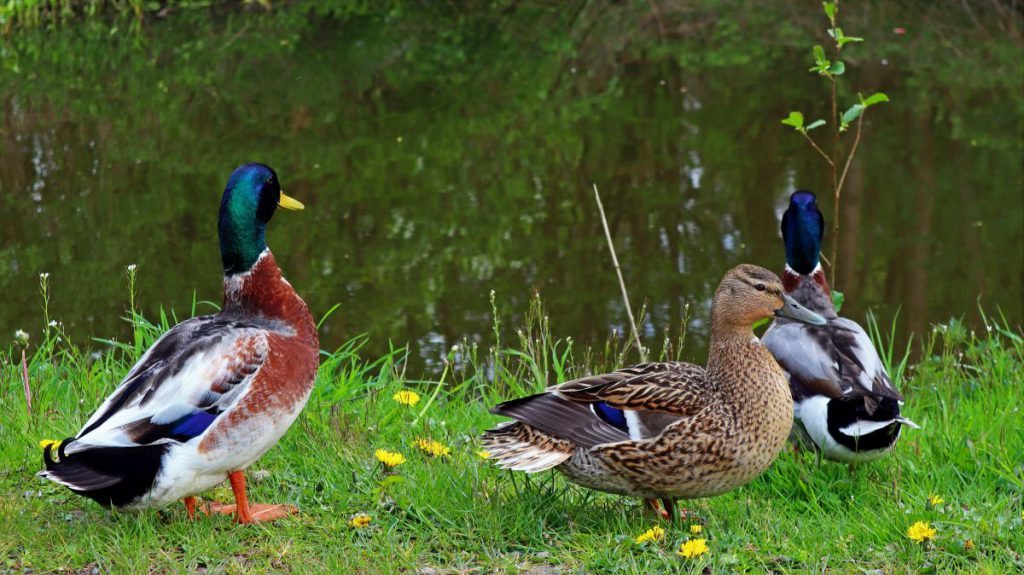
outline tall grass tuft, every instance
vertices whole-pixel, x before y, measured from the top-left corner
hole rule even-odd
[[[698,517],[709,552],[692,560],[675,553],[692,536],[689,525],[668,527],[663,539],[639,544],[634,540],[658,521],[638,501],[576,488],[553,472],[531,476],[501,471],[480,456],[479,433],[500,421],[486,411],[490,405],[580,375],[607,369],[632,342],[620,333],[595,350],[558,335],[536,293],[512,342],[492,341],[462,342],[443,352],[443,376],[418,379],[405,371],[408,349],[396,345],[380,357],[364,357],[367,335],[358,335],[332,351],[323,350],[316,385],[306,408],[286,437],[250,469],[252,501],[287,501],[300,506],[300,516],[266,528],[242,530],[219,516],[188,522],[181,506],[138,514],[112,513],[34,475],[41,466],[38,439],[72,436],[138,358],[178,318],[172,310],[151,321],[138,314],[137,293],[126,301],[134,341],[93,340],[82,346],[68,340],[59,321],[47,318],[43,334],[0,350],[0,525],[0,572],[100,571],[105,572],[356,572],[372,574],[403,572],[605,572],[609,573],[714,572],[1015,572],[1024,567],[1018,551],[1024,546],[1024,469],[1021,465],[1024,344],[1021,329],[983,311],[983,327],[977,331],[954,319],[916,337],[914,347],[895,340],[893,329],[869,318],[870,332],[906,397],[905,412],[923,428],[907,431],[891,456],[850,475],[843,465],[813,466],[786,450],[764,475],[742,489],[711,499],[687,502]],[[33,413],[25,411],[21,351],[32,386]],[[374,455],[377,449],[399,454],[404,462],[387,468]],[[60,316],[43,288],[42,317]],[[223,487],[202,495],[206,500],[230,498],[230,491]],[[915,533],[935,532],[926,542],[910,538],[907,530],[921,522]],[[190,314],[216,309],[210,302],[194,302]],[[682,342],[663,345],[662,355],[677,354]],[[394,399],[402,391],[415,392],[416,401]]]

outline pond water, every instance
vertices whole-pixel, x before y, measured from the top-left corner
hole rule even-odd
[[[506,334],[521,322],[534,290],[541,294],[556,337],[572,336],[577,345],[598,345],[627,322],[593,197],[592,184],[599,186],[633,305],[648,304],[642,335],[657,350],[666,330],[675,335],[687,302],[693,315],[684,358],[703,360],[710,297],[725,270],[747,261],[781,271],[784,262],[778,224],[789,193],[801,186],[817,191],[831,227],[827,169],[805,142],[778,121],[794,108],[824,118],[828,91],[822,79],[807,72],[811,44],[823,41],[819,16],[797,2],[739,10],[728,3],[656,14],[639,2],[557,8],[523,7],[494,14],[403,12],[358,16],[285,8],[272,13],[184,12],[139,27],[129,22],[88,22],[48,32],[19,32],[3,42],[0,93],[5,111],[0,132],[0,289],[0,328],[39,333],[43,322],[36,276],[50,273],[52,313],[79,344],[93,337],[127,338],[125,266],[138,263],[140,310],[152,318],[163,308],[187,315],[194,299],[219,301],[220,278],[216,223],[220,194],[233,167],[250,160],[274,166],[287,192],[307,204],[306,212],[278,212],[267,235],[281,267],[318,316],[340,303],[323,327],[325,349],[365,332],[368,355],[386,351],[390,342],[411,347],[411,373],[432,373],[446,350],[461,339],[492,343],[491,290]],[[965,15],[960,7],[899,8],[875,5],[844,24],[868,42],[850,49],[845,82],[864,92],[885,91],[893,101],[871,109],[843,198],[836,285],[847,296],[844,314],[862,322],[870,309],[887,323],[898,313],[900,339],[956,315],[977,326],[979,304],[1019,325],[1024,315],[1024,198],[1020,17],[988,23],[986,14]]]

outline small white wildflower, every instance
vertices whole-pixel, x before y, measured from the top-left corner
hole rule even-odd
[[[23,330],[19,329],[15,331],[14,336],[16,343],[22,346],[27,346],[29,339],[29,334]]]
[[[44,281],[48,279],[49,275],[49,273],[47,272],[43,272],[39,274],[39,278]]]
[[[48,324],[48,326],[54,328],[58,326],[58,322],[55,320],[51,320]]]
[[[137,265],[133,263],[126,266],[127,271],[129,272],[133,272],[136,270],[137,266]]]
[[[454,344],[451,349],[451,352],[458,352],[459,350],[459,346],[458,344]]]

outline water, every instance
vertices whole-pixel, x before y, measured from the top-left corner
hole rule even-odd
[[[523,7],[500,15],[395,13],[386,18],[347,18],[283,9],[267,14],[181,12],[133,33],[125,22],[77,24],[57,32],[16,34],[2,48],[0,167],[2,223],[0,326],[10,334],[20,327],[38,336],[43,322],[36,276],[47,271],[52,285],[51,311],[77,343],[96,337],[127,338],[124,266],[138,264],[140,309],[153,318],[161,308],[187,314],[194,300],[220,300],[216,221],[220,195],[230,170],[245,161],[263,161],[276,168],[287,193],[307,204],[304,213],[278,211],[268,239],[286,275],[318,316],[340,303],[323,327],[325,349],[365,332],[370,354],[409,343],[412,373],[433,372],[447,349],[462,338],[492,343],[491,290],[506,334],[521,322],[533,289],[541,293],[556,336],[572,336],[577,345],[601,345],[612,330],[625,331],[626,317],[593,199],[592,184],[599,185],[633,304],[649,304],[642,335],[657,350],[667,328],[674,335],[687,302],[693,313],[685,358],[703,360],[710,295],[727,268],[744,261],[781,271],[784,259],[777,225],[789,193],[799,186],[817,190],[831,227],[827,169],[805,142],[778,122],[792,108],[823,117],[827,94],[823,80],[806,72],[811,31],[822,25],[799,4],[775,12],[761,8],[663,12],[657,21],[643,2],[625,6],[549,9]],[[899,312],[900,339],[956,315],[978,325],[977,301],[1018,325],[1024,316],[1024,190],[1019,28],[978,28],[954,6],[907,13],[885,6],[851,18],[845,27],[868,38],[849,61],[846,79],[865,92],[886,91],[893,102],[871,110],[843,198],[837,287],[848,296],[844,314],[861,322],[871,309],[886,323]],[[917,21],[905,35],[891,30]]]

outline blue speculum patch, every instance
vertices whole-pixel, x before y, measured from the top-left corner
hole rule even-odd
[[[599,402],[595,404],[595,411],[601,419],[614,426],[628,432],[626,419],[623,410],[611,407],[606,402]]]
[[[205,412],[197,412],[179,421],[172,431],[170,435],[175,436],[197,437],[203,433],[213,422],[217,416],[213,414]]]

